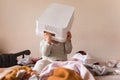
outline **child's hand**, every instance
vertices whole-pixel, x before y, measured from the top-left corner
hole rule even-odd
[[[67,40],[70,41],[71,41],[72,36],[70,30],[67,34]]]
[[[45,34],[44,32],[44,37],[46,41],[50,44],[51,44],[52,40],[52,35],[50,33],[46,32]]]

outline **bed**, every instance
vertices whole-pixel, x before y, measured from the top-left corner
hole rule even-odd
[[[56,61],[48,65],[39,73],[40,79],[36,79],[39,80],[52,80],[49,78],[53,77],[51,78],[54,78],[54,74],[53,76],[55,70],[61,68],[61,66],[63,71],[63,69],[65,70],[67,69],[75,71],[73,72],[78,72],[76,73],[80,75],[79,76],[83,79],[77,79],[80,80],[120,80],[120,76],[119,74],[113,75],[106,75],[98,76],[94,76],[86,66],[80,61],[75,59],[71,59],[71,60],[63,62],[61,61]],[[0,68],[0,80],[2,80],[3,77],[7,75],[7,74],[13,70],[13,68],[19,67],[17,66],[19,65],[15,65],[10,67],[4,68]],[[115,70],[119,68],[117,68],[110,68],[108,69]],[[58,80],[61,78],[58,76],[57,79]],[[37,80],[33,78],[32,78],[31,80]],[[71,80],[73,79],[68,79]],[[61,71],[60,69],[59,71]],[[55,75],[57,75],[56,73]],[[53,80],[55,79],[51,79]],[[63,78],[62,80],[64,80]]]
[[[103,76],[94,76],[95,80],[120,80],[120,75],[105,75]],[[11,66],[13,67],[6,68],[0,68],[0,80],[7,74],[11,71],[12,71],[13,68],[18,67],[16,66]],[[1,69],[2,69],[2,70],[1,71]]]
[[[53,72],[54,70],[62,67],[63,69],[64,67],[64,70],[68,69],[74,71],[72,72],[76,72],[82,75],[80,76],[85,80],[95,80],[93,76],[92,75],[82,63],[81,61],[71,60],[69,61],[63,61],[65,62],[61,61],[56,61],[48,65],[39,73],[40,79],[38,80],[47,80],[47,78],[50,78],[48,77],[53,76]],[[0,68],[2,69],[0,75],[0,79],[3,80],[5,79],[1,79],[4,77],[10,72],[14,70],[12,69],[19,66],[14,65],[14,66],[6,68]],[[35,80],[33,79],[35,78],[31,79],[31,80]],[[78,80],[80,80],[79,78]]]

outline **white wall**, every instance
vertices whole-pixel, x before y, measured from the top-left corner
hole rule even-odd
[[[71,55],[69,55],[69,57],[73,55],[73,53],[79,50],[84,50],[99,59],[105,60],[110,59],[120,59],[120,26],[120,4],[120,0],[0,0],[0,52],[6,52],[11,53],[21,51],[26,49],[30,49],[32,53],[32,55],[30,56],[38,57],[39,53],[39,43],[41,39],[40,37],[36,36],[35,31],[35,22],[42,12],[46,9],[48,5],[54,2],[62,3],[65,4],[70,5],[75,7],[75,16],[72,29],[71,28],[72,36],[73,50]]]

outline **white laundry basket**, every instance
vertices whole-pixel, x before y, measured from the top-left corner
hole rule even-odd
[[[57,41],[64,42],[66,40],[67,34],[67,33],[71,28],[73,20],[74,8],[74,7],[66,5],[54,3],[48,6],[48,7],[38,19],[36,22],[36,34],[38,35],[42,35],[43,37],[44,31],[46,31],[54,34],[54,36],[52,38]]]

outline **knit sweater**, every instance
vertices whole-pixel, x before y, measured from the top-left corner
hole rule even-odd
[[[42,56],[43,59],[47,59],[49,61],[54,61],[58,60],[63,61],[67,60],[67,54],[71,53],[72,49],[72,45],[71,41],[67,41],[63,43],[60,42],[55,44],[54,43],[50,44],[46,41],[44,40],[42,40],[40,44],[40,49]]]

